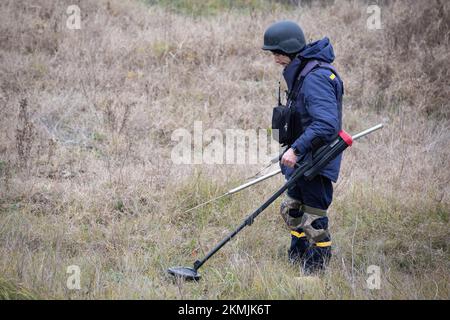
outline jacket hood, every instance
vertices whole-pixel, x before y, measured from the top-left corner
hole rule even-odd
[[[328,37],[322,39],[309,44],[300,52],[298,56],[305,59],[314,59],[321,60],[328,63],[332,63],[334,61],[335,57],[334,51],[332,46]]]
[[[313,59],[320,60],[328,63],[332,63],[334,61],[335,57],[333,48],[328,37],[322,39],[309,44],[299,53],[295,59],[293,59],[289,65],[287,65],[283,72],[284,77],[288,86],[288,90],[291,90],[300,66],[304,66],[303,62]]]

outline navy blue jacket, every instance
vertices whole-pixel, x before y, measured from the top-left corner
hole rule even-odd
[[[343,84],[338,75],[333,73],[331,70],[321,67],[317,67],[307,74],[297,95],[294,103],[302,125],[302,133],[291,147],[293,147],[301,157],[311,151],[311,144],[314,138],[318,137],[323,139],[326,142],[330,142],[338,133],[341,129],[342,123],[342,106]],[[284,70],[283,75],[286,81],[289,91],[291,91],[297,76],[307,60],[317,60],[332,63],[335,57],[332,46],[328,38],[314,42],[306,46],[288,66]],[[336,182],[338,178],[342,154],[328,164],[320,173],[322,175]],[[288,179],[293,172],[294,169],[281,165],[282,172]]]

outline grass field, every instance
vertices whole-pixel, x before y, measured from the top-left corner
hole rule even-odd
[[[91,299],[450,299],[450,187],[450,113],[448,105],[450,94],[449,54],[450,6],[447,1],[379,1],[382,29],[368,29],[368,1],[302,1],[243,1],[78,1],[81,17],[81,30],[67,28],[69,1],[24,1],[2,0],[0,6],[0,298]],[[309,41],[329,36],[337,54],[335,65],[345,83],[344,128],[352,134],[381,122],[386,128],[356,143],[345,154],[330,213],[334,255],[327,273],[316,279],[303,279],[301,271],[286,262],[290,236],[278,212],[280,199],[201,268],[203,279],[200,283],[173,282],[164,272],[172,265],[192,265],[283,183],[281,175],[189,214],[182,211],[233,188],[260,169],[261,165],[176,165],[171,162],[172,132],[180,127],[192,132],[195,121],[202,121],[203,127],[221,130],[268,128],[281,69],[273,63],[271,55],[260,50],[265,27],[280,19],[291,19],[300,23]],[[368,266],[379,266],[382,283],[377,291],[367,288]],[[81,289],[69,290],[67,268],[73,264],[80,268]]]

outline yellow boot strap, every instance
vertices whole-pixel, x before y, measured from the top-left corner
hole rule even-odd
[[[300,233],[295,231],[291,231],[291,235],[292,235],[298,238],[306,237],[305,233],[304,232]]]
[[[318,242],[314,244],[318,247],[326,247],[331,246],[332,242],[330,241],[326,241],[328,242]]]

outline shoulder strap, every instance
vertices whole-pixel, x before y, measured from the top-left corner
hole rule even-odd
[[[302,85],[303,81],[307,74],[308,74],[319,65],[319,61],[315,60],[309,60],[303,68],[299,75],[297,77],[290,93],[288,97],[288,100],[295,100],[299,90]]]
[[[308,74],[317,67],[321,65],[322,62],[321,62],[317,60],[310,60],[305,66],[300,74],[298,79],[301,81],[305,78],[307,74]]]
[[[303,83],[303,81],[308,74],[312,71],[318,67],[329,69],[339,77],[339,76],[336,70],[333,65],[330,64],[322,61],[316,60],[310,60],[305,66],[300,73],[297,78],[290,94],[289,95],[288,99],[291,100],[295,99]]]

